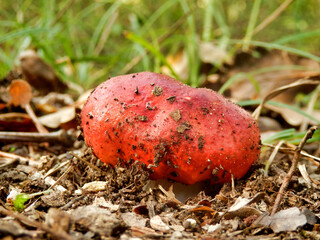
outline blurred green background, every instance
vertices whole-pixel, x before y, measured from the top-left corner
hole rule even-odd
[[[165,0],[161,1],[151,0],[98,0],[94,1],[56,0],[15,0],[15,1],[0,1],[0,78],[4,77],[13,67],[19,64],[18,57],[20,52],[29,48],[35,48],[44,59],[51,64],[65,81],[72,81],[86,88],[96,86],[99,82],[116,75],[147,70],[161,72],[161,66],[166,66],[174,77],[176,74],[167,60],[168,55],[175,55],[182,50],[186,50],[189,67],[187,83],[194,86],[198,86],[201,78],[198,42],[212,42],[231,56],[239,49],[250,52],[251,46],[261,46],[286,50],[319,61],[320,45],[319,36],[320,0],[297,0],[293,1],[275,0],[271,1],[267,0]],[[274,16],[269,25],[256,32],[257,27],[279,8],[282,4],[289,4],[280,15]],[[217,71],[220,65],[218,63],[212,71]]]

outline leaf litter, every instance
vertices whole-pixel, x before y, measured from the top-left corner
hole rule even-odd
[[[84,144],[75,117],[71,112],[75,113],[80,111],[83,100],[74,101],[64,100],[57,96],[50,99],[56,99],[49,104],[35,104],[36,98],[42,99],[46,96],[33,91],[30,104],[37,118],[51,131],[42,135],[36,134],[33,119],[28,126],[24,121],[19,123],[9,132],[6,127],[0,127],[0,204],[0,237],[11,236],[11,239],[96,239],[110,238],[131,239],[210,239],[214,238],[235,239],[279,239],[283,238],[312,239],[319,239],[320,193],[319,195],[320,172],[313,156],[319,156],[319,142],[307,143],[299,159],[298,169],[294,171],[286,190],[282,194],[279,210],[272,214],[275,200],[291,166],[295,149],[284,143],[272,152],[276,145],[264,145],[259,160],[251,169],[244,179],[222,185],[210,185],[203,183],[196,186],[188,186],[166,181],[150,181],[148,174],[135,164],[128,168],[121,167],[111,168],[100,162]],[[4,107],[0,109],[0,120],[4,122],[8,121],[3,114],[12,114],[16,120],[28,118],[23,107],[9,105],[10,98],[1,98]],[[233,59],[230,63],[228,74],[241,71],[247,66],[239,64],[239,59]],[[249,88],[234,85],[230,97],[236,97],[235,90],[248,91]],[[273,157],[266,173],[265,166],[273,152]],[[227,77],[222,73],[218,73],[218,82]],[[22,75],[11,73],[11,81]],[[273,94],[274,85],[264,95]],[[284,57],[273,52],[275,60]],[[263,107],[261,114],[270,118]],[[54,124],[47,122],[45,118],[54,119]],[[62,84],[53,83],[49,86],[62,86]],[[285,71],[279,78],[286,79]],[[295,82],[284,83],[276,88]],[[276,116],[275,121],[284,122]],[[268,75],[264,75],[264,79],[270,79]],[[261,79],[262,84],[268,81]],[[68,113],[63,109],[71,109]],[[269,130],[269,124],[264,129]],[[63,132],[67,137],[61,137]],[[22,124],[24,131],[20,131]],[[53,91],[49,89],[43,92]]]

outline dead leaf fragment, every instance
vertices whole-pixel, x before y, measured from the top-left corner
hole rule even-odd
[[[51,128],[58,128],[61,124],[66,123],[72,120],[76,117],[76,113],[75,108],[76,107],[70,106],[59,109],[57,112],[56,112],[39,117],[39,121],[45,126]]]
[[[217,46],[212,42],[200,42],[199,45],[199,54],[200,58],[204,63],[217,64],[223,63],[225,62],[228,64],[233,64],[233,60],[231,56],[223,49]]]
[[[56,231],[63,231],[68,232],[68,231],[70,227],[70,215],[67,213],[59,209],[54,208],[50,208],[45,218],[45,222]]]
[[[301,213],[299,209],[295,207],[280,211],[273,216],[272,219],[270,227],[276,233],[284,231],[294,231],[299,227],[304,225],[307,223],[307,219],[305,215]]]
[[[162,234],[158,234],[156,231],[150,228],[146,227],[132,226],[131,229],[132,236],[137,237],[142,237],[147,235],[149,237],[153,236],[154,237],[158,237],[162,236]]]
[[[36,51],[30,49],[25,51],[20,54],[20,59],[22,72],[26,79],[33,87],[37,89],[41,92],[45,94],[54,91],[61,92],[68,88],[59,78],[54,71],[51,66],[47,64],[44,60],[39,57]]]
[[[83,189],[89,192],[96,192],[106,190],[106,188],[107,182],[101,181],[92,181],[94,182],[90,182],[83,185],[82,189]]]
[[[136,214],[132,212],[125,212],[127,213],[123,213],[120,215],[125,224],[131,227],[135,226],[138,227],[145,227],[148,220],[140,215]]]
[[[232,212],[228,212],[224,215],[224,219],[228,219],[227,220],[236,218],[237,217],[244,219],[251,216],[255,215],[256,216],[260,216],[261,214],[262,213],[258,210],[252,207],[246,207],[246,206]]]
[[[154,229],[165,233],[169,231],[170,229],[168,225],[164,223],[159,215],[157,215],[153,217],[150,220],[150,226]]]
[[[255,226],[259,226],[270,227],[275,233],[291,231],[295,231],[298,227],[304,226],[307,222],[307,218],[297,207],[293,207],[288,209],[282,210],[278,212],[274,215],[273,216],[265,215],[259,217],[254,223]]]
[[[125,230],[125,224],[121,220],[117,218],[115,214],[111,214],[110,210],[105,209],[92,205],[80,207],[71,211],[71,219],[81,225],[86,227],[93,232],[105,237],[116,236]]]
[[[167,61],[172,68],[175,72],[180,78],[181,80],[185,81],[188,79],[189,75],[188,55],[186,51],[182,51],[180,52],[179,52],[175,55],[170,55],[166,57]],[[161,68],[161,72],[163,72],[165,74],[170,75],[171,73],[170,69],[166,66],[164,66]]]

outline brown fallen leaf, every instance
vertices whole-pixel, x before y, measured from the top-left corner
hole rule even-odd
[[[67,89],[67,85],[61,81],[54,71],[51,66],[47,64],[44,60],[39,57],[36,51],[30,49],[25,51],[20,54],[20,59],[22,72],[26,79],[31,85],[42,93],[46,94],[53,91],[62,92]]]
[[[36,131],[36,129],[29,115],[25,113],[9,112],[11,113],[6,113],[0,114],[0,131],[7,131],[26,132],[32,132]]]
[[[265,215],[261,215],[253,224],[256,226],[261,226],[270,227],[275,233],[291,231],[295,231],[298,227],[304,226],[307,222],[307,218],[304,213],[300,211],[297,207],[293,207],[288,209],[282,210],[277,213],[273,216]]]
[[[199,212],[197,211],[210,212],[215,213],[216,211],[209,207],[205,206],[199,206],[201,207],[196,207],[192,209],[188,210],[191,212]]]
[[[68,106],[60,109],[56,112],[39,117],[39,120],[44,126],[52,128],[58,128],[61,124],[66,123],[76,118],[76,112],[75,107],[71,106]]]
[[[263,108],[265,103],[269,100],[288,90],[289,89],[305,85],[317,85],[319,84],[319,80],[301,79],[298,80],[290,84],[277,88],[270,92],[262,99],[261,103],[256,109],[252,115],[256,120],[258,120],[260,116],[262,108]]]

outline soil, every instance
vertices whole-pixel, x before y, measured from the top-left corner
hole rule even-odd
[[[187,185],[182,189],[175,189],[175,182],[167,182],[164,186],[170,186],[166,189],[161,184],[149,180],[148,173],[136,165],[126,168],[119,166],[115,168],[109,167],[99,161],[85,145],[83,141],[76,141],[70,149],[57,145],[47,146],[43,143],[31,143],[27,144],[17,143],[2,146],[2,150],[10,148],[20,154],[28,149],[33,148],[38,155],[34,160],[26,161],[19,159],[0,168],[1,185],[0,189],[1,205],[14,213],[13,199],[9,197],[16,191],[29,194],[52,190],[48,193],[33,197],[25,203],[25,207],[18,215],[23,215],[55,230],[51,233],[22,221],[1,211],[0,236],[9,239],[56,239],[55,231],[62,232],[71,239],[181,239],[293,239],[319,239],[319,222],[316,216],[319,215],[320,197],[318,185],[308,186],[297,170],[287,190],[284,195],[279,210],[295,207],[302,209],[307,208],[312,216],[316,217],[316,221],[311,224],[304,224],[293,231],[274,233],[270,227],[255,224],[257,219],[263,215],[271,213],[276,195],[291,165],[292,154],[284,153],[279,153],[270,168],[267,176],[264,171],[265,163],[271,152],[271,148],[263,147],[260,159],[251,169],[244,179],[235,181],[234,186],[230,183],[211,186],[206,182],[192,195],[181,201],[177,199],[181,193],[188,191]],[[230,207],[240,198],[247,199],[255,199],[251,203],[235,212],[230,211]],[[308,160],[300,159],[309,169],[313,169],[312,177],[320,177],[318,169]],[[309,151],[318,148],[317,144],[309,145]],[[56,183],[52,185],[45,177],[53,179]],[[215,225],[217,230],[213,231]]]

